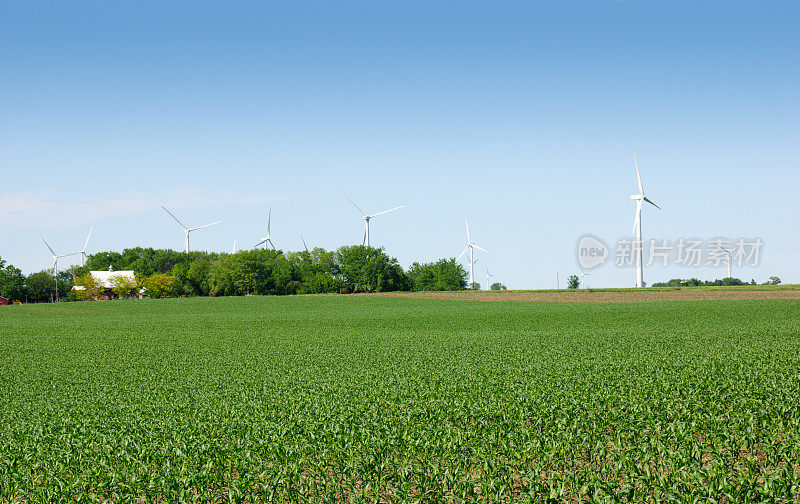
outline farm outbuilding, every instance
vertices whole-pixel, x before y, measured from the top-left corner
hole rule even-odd
[[[113,279],[118,278],[135,282],[135,276],[134,271],[130,270],[116,271],[110,266],[107,271],[89,271],[96,284],[101,287],[107,289],[111,289],[113,286]]]
[[[114,295],[113,288],[116,282],[122,281],[129,282],[135,286],[136,280],[134,271],[130,270],[114,271],[110,265],[108,271],[89,271],[96,288],[98,288],[98,294],[91,295],[95,299],[113,299]],[[83,291],[87,288],[82,285],[75,285],[72,290],[79,291]],[[141,299],[145,289],[141,289],[138,294]]]

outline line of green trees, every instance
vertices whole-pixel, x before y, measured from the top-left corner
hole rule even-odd
[[[149,297],[206,296],[226,296],[256,294],[267,295],[443,290],[461,290],[467,288],[467,271],[453,258],[427,263],[415,263],[406,271],[382,249],[357,245],[341,247],[333,252],[318,247],[310,251],[288,252],[261,249],[245,250],[231,254],[193,251],[189,253],[138,247],[116,252],[100,252],[89,256],[85,266],[73,267],[59,273],[57,279],[47,270],[27,275],[0,259],[0,296],[24,302],[44,302],[54,299],[56,288],[61,299],[97,298],[103,289],[96,285],[89,272],[106,270],[111,266],[115,271],[134,270],[136,279],[134,285],[119,281],[112,290],[117,297],[134,297],[143,288]],[[74,284],[83,287],[83,292],[71,291]]]
[[[659,282],[652,285],[654,287],[680,287],[703,286],[728,286],[751,285],[758,285],[753,278],[749,283],[733,277],[727,277],[722,279],[710,280],[703,281],[696,278],[684,279],[672,279],[666,282]],[[763,283],[760,285],[777,285],[781,284],[780,278],[776,276],[771,276],[769,281]]]

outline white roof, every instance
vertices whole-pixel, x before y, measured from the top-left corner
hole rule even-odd
[[[104,288],[111,288],[113,285],[110,280],[114,277],[122,277],[129,280],[135,281],[134,271],[130,270],[123,271],[89,271],[96,283]]]

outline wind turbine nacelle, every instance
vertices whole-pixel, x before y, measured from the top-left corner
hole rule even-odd
[[[630,199],[635,200],[639,200],[643,199],[643,195],[632,195],[631,194]]]

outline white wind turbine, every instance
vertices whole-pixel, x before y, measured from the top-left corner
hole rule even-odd
[[[636,235],[636,246],[634,251],[636,255],[636,287],[643,287],[643,268],[642,255],[643,251],[642,230],[641,219],[643,203],[647,202],[659,209],[661,208],[645,196],[639,169],[638,165],[638,161],[635,151],[634,156],[639,192],[639,194],[631,195],[630,198],[637,201],[636,213],[633,231]]]
[[[486,289],[487,291],[490,290],[490,278],[494,276],[495,275],[492,275],[488,272],[488,268],[486,268]]]
[[[391,209],[376,213],[376,214],[369,215],[362,210],[345,194],[343,194],[353,205],[362,215],[365,222],[365,230],[363,242],[363,245],[369,246],[369,223],[371,219],[379,215],[394,211],[405,207],[405,204]]]
[[[271,208],[269,211],[268,218],[267,233],[265,237],[262,237],[261,241],[256,245],[256,248],[263,244],[266,251],[270,245],[274,250],[276,249],[270,237],[271,217]]]
[[[468,242],[466,247],[459,255],[456,260],[460,259],[467,251],[469,251],[470,273],[470,289],[474,283],[474,262],[475,264],[474,255],[474,249],[478,249],[482,251],[489,252],[471,241],[468,224],[468,220],[465,218]]]
[[[582,288],[585,289],[586,289],[585,280],[584,281],[584,276],[587,275],[591,276],[591,274],[590,273],[586,273],[581,267],[581,274],[580,279]]]
[[[55,279],[56,283],[55,296],[55,300],[58,301],[58,276],[57,278],[58,270],[58,259],[71,256],[76,255],[81,252],[75,252],[67,254],[56,254],[55,252],[44,239],[42,239],[45,244],[51,253],[53,261],[53,275]]]
[[[237,240],[235,239],[233,243],[232,254],[234,254],[236,253],[237,245]]]
[[[736,250],[732,250],[723,248],[721,249],[726,253],[728,257],[727,266],[727,278],[732,278],[732,253]]]
[[[189,228],[186,226],[173,214],[162,205],[160,206],[184,229],[185,235],[185,241],[184,252],[188,253],[190,249],[189,250],[190,238],[190,233],[193,231],[212,226],[223,221],[218,221],[205,225],[192,228]]]
[[[92,233],[93,227],[90,227],[90,230],[86,240],[84,246],[80,251],[76,252],[76,254],[80,254],[81,258],[81,266],[85,266],[86,255],[86,251],[88,246],[88,243]]]

